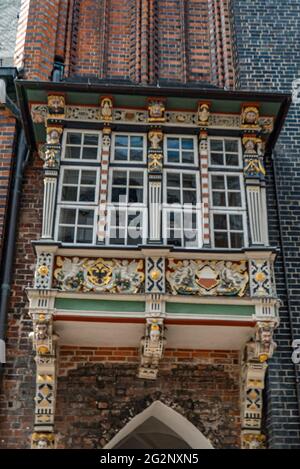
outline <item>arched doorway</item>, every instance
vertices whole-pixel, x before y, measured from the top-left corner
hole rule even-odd
[[[154,401],[152,405],[136,416],[105,446],[105,449],[196,449],[213,449],[212,445],[194,425],[181,415],[166,405],[159,401]]]

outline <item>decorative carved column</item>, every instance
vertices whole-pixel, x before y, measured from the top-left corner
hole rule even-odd
[[[46,129],[47,139],[42,151],[42,157],[44,160],[44,192],[43,213],[42,234],[42,238],[49,240],[53,239],[54,222],[57,187],[57,182],[59,170],[62,146],[61,145],[61,139],[63,131],[63,127],[62,122],[65,117],[65,100],[64,96],[58,95],[48,96],[48,109]]]
[[[257,106],[251,105],[245,105],[242,110],[241,123],[244,132],[242,140],[243,148],[243,160],[247,202],[250,231],[251,245],[268,245],[267,209],[266,204],[265,171],[263,158],[264,150],[264,144],[260,135],[261,128],[259,124],[259,110]]]
[[[267,360],[272,357],[276,345],[273,340],[273,334],[277,324],[273,321],[267,321],[263,322],[258,322],[256,326],[254,338],[248,342],[245,349],[242,370],[241,392],[242,404],[242,449],[264,449],[266,437],[261,432],[263,408],[263,392],[265,385],[265,376],[268,365]]]
[[[210,103],[199,102],[198,107],[198,124],[200,128],[199,137],[199,144],[200,166],[201,187],[202,217],[203,243],[206,247],[210,245],[210,232],[209,209],[209,189],[208,168],[209,164],[208,141],[208,134],[207,129],[209,124],[210,112]]]
[[[145,265],[145,283],[147,298],[146,304],[145,333],[140,342],[140,365],[138,373],[138,378],[156,380],[159,369],[159,363],[163,356],[165,344],[166,340],[164,336],[164,331],[165,303],[162,296],[165,292],[165,257],[147,257]]]
[[[163,163],[163,140],[164,136],[160,127],[154,126],[148,133],[148,168],[149,200],[149,223],[148,238],[150,244],[157,243],[161,243],[162,234],[161,229],[162,212],[161,208],[162,204],[162,185]],[[148,121],[156,125],[165,122],[165,109],[164,100],[159,98],[149,98],[148,113]]]
[[[57,344],[58,336],[54,333],[53,326],[53,317],[55,296],[55,292],[36,290],[28,290],[28,295],[30,302],[30,309],[29,313],[33,322],[33,331],[29,335],[32,341],[33,349],[35,353],[36,371],[35,411],[34,424],[34,431],[31,445],[32,449],[51,449],[55,448],[54,422],[55,413],[57,361]]]

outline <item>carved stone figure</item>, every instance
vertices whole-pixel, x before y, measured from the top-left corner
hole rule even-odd
[[[49,116],[53,115],[56,119],[59,115],[62,119],[63,118],[65,113],[65,100],[64,96],[60,95],[49,95],[48,98],[48,104]]]
[[[210,113],[209,108],[209,104],[205,103],[199,103],[198,112],[198,121],[199,125],[203,126],[207,126],[209,122]]]
[[[47,130],[47,144],[55,145],[59,145],[60,144],[60,140],[63,130],[62,128],[56,127],[48,127]]]
[[[152,130],[154,131],[150,131],[148,135],[149,140],[151,143],[151,149],[153,149],[157,150],[161,148],[161,143],[163,139],[163,134],[161,131],[157,130]]]
[[[149,117],[149,122],[164,122],[165,118],[165,106],[163,100],[158,98],[150,98],[149,101],[148,109]]]
[[[111,121],[112,119],[112,115],[113,103],[111,98],[107,97],[103,97],[101,100],[100,106],[101,108],[101,118],[105,121]]]
[[[159,319],[147,318],[145,334],[141,341],[140,351],[141,357],[141,365],[139,371],[139,377],[145,379],[156,379],[158,372],[159,362],[163,355],[165,340],[163,333],[164,329],[163,320]]]
[[[244,106],[242,112],[242,126],[244,127],[253,128],[257,128],[259,125],[259,111],[258,107],[254,106]]]
[[[271,358],[276,348],[276,344],[273,340],[273,336],[275,328],[275,322],[258,322],[256,326],[256,334],[255,338],[256,346],[256,356],[260,362],[264,362]]]

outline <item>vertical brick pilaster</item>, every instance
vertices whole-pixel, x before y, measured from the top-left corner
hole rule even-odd
[[[36,80],[49,80],[52,73],[55,54],[56,40],[58,24],[59,6],[59,0],[45,0],[41,2],[37,0],[25,0],[22,5],[17,35],[16,56],[16,65],[20,67],[24,66],[26,78]]]

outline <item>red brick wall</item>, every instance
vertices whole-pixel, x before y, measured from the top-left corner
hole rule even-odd
[[[228,0],[48,0],[42,2],[35,0],[24,0],[20,20],[16,52],[17,62],[19,66],[24,62],[27,78],[48,80],[51,74],[55,57],[59,56],[64,59],[66,76],[81,76],[108,79],[129,80],[136,83],[155,83],[159,80],[182,82],[208,82],[221,86],[233,86],[232,42],[228,9]]]
[[[42,162],[36,155],[30,166],[26,169],[21,200],[13,277],[12,292],[8,314],[7,363],[4,368],[4,375],[1,383],[0,396],[0,447],[21,448],[29,448],[28,443],[33,427],[34,404],[33,399],[35,391],[35,364],[33,360],[32,349],[28,336],[32,329],[32,323],[28,316],[28,305],[25,288],[33,285],[33,274],[36,260],[31,241],[40,237],[41,228],[43,186],[43,177]]]
[[[145,381],[136,377],[139,360],[137,349],[127,348],[108,348],[62,347],[60,355],[60,369],[58,381],[58,390],[56,420],[56,430],[60,448],[101,448],[117,434],[131,418],[141,412],[155,400],[160,400],[177,411],[195,425],[211,442],[216,448],[238,448],[240,444],[239,363],[237,352],[223,351],[167,350],[161,365],[158,379],[154,381]]]
[[[0,262],[2,257],[2,250],[4,238],[5,223],[7,219],[7,213],[9,198],[9,194],[13,163],[14,159],[14,151],[16,123],[15,119],[8,110],[0,107]]]

